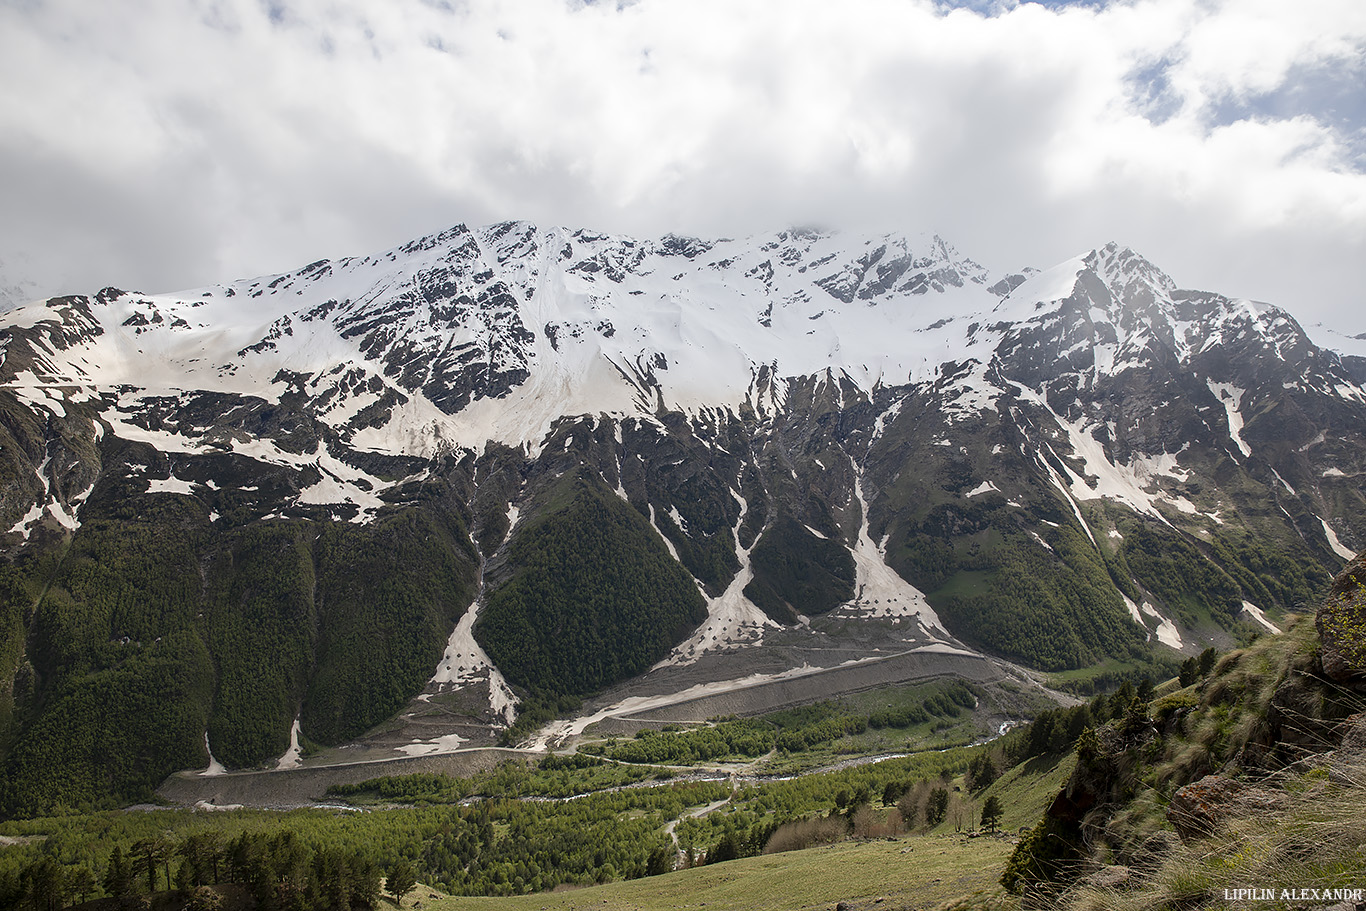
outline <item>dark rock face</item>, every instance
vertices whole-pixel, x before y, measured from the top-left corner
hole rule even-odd
[[[1322,660],[1324,673],[1335,682],[1346,682],[1366,678],[1366,553],[1351,561],[1335,579],[1325,600],[1316,615],[1316,624],[1322,644]]]
[[[1270,743],[1274,750],[1273,755],[1285,759],[1292,753],[1304,754],[1321,751],[1328,748],[1331,725],[1323,720],[1324,708],[1322,681],[1304,677],[1291,677],[1279,686],[1273,696],[1267,712],[1267,727]]]
[[[1366,754],[1366,712],[1361,712],[1348,717],[1339,725],[1340,743],[1339,749],[1345,752],[1356,754]]]
[[[1349,355],[1342,357],[1343,366],[1358,383],[1366,382],[1366,357],[1354,356]]]

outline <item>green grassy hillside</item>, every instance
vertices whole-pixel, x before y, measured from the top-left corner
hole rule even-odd
[[[449,898],[422,887],[403,905],[407,909],[419,902],[423,909],[485,911],[673,911],[684,907],[717,911],[797,911],[832,908],[839,902],[888,910],[934,906],[975,893],[1000,894],[994,875],[1011,849],[1008,840],[947,835],[845,843],[787,853],[748,858],[637,880],[551,894],[482,898]]]

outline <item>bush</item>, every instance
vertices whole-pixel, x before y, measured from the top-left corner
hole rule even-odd
[[[805,849],[810,847],[838,842],[847,837],[849,830],[848,824],[838,816],[795,820],[782,824],[769,839],[763,849],[764,855]]]
[[[1064,823],[1051,817],[1046,817],[1027,833],[1013,851],[1000,880],[1003,887],[1012,894],[1019,895],[1027,891],[1050,891],[1067,878],[1081,856],[1078,846],[1078,833]]]

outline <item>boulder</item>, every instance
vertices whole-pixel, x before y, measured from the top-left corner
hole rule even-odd
[[[1166,817],[1184,841],[1210,836],[1215,833],[1226,818],[1237,815],[1242,816],[1273,814],[1284,809],[1288,802],[1285,794],[1278,790],[1250,786],[1242,782],[1219,775],[1208,775],[1179,789],[1170,802]]]
[[[1338,683],[1366,679],[1366,554],[1360,554],[1348,564],[1334,580],[1328,594],[1316,615],[1316,625],[1322,645],[1322,664],[1325,675]]]
[[[1172,797],[1166,816],[1183,840],[1210,836],[1217,830],[1221,821],[1229,814],[1236,799],[1246,787],[1241,782],[1218,775],[1208,775],[1203,778],[1182,787]]]

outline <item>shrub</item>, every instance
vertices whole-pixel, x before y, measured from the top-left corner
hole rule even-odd
[[[804,849],[818,845],[829,844],[841,841],[846,838],[849,832],[849,826],[843,819],[837,816],[795,820],[782,824],[769,839],[763,850],[764,855]]]

